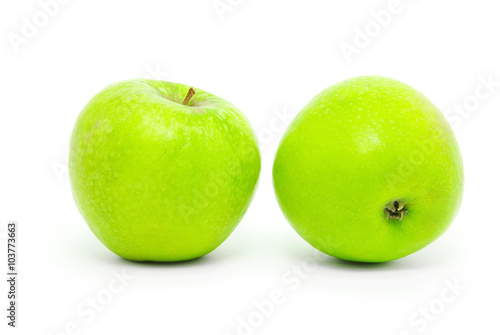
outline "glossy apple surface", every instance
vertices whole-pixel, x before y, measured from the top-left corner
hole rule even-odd
[[[295,118],[284,135],[276,155],[273,170],[273,181],[278,202],[284,214],[294,229],[310,244],[324,253],[346,260],[364,262],[383,262],[401,258],[419,250],[438,238],[450,226],[460,207],[464,181],[461,154],[452,130],[444,116],[424,95],[404,83],[384,77],[369,76],[350,79],[328,88],[315,97]]]
[[[211,252],[227,238],[241,219],[250,203],[256,187],[260,169],[260,157],[256,139],[247,119],[236,107],[223,99],[198,89],[188,95],[190,86],[162,81],[137,79],[112,84],[96,95],[85,107],[77,119],[71,138],[69,164],[71,186],[77,207],[90,228],[100,241],[113,252],[129,260],[146,261],[179,261],[193,259]]]

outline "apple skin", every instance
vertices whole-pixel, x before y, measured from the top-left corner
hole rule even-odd
[[[404,83],[375,75],[349,79],[326,89],[316,96],[293,120],[282,139],[276,155],[273,170],[273,181],[278,202],[286,218],[299,235],[314,247],[327,254],[345,260],[361,262],[386,262],[406,256],[419,250],[438,238],[450,226],[460,207],[464,182],[461,154],[452,130],[444,115],[422,94]],[[398,219],[388,215],[387,209],[395,201],[403,202],[407,213]]]
[[[213,251],[229,236],[242,218],[251,201],[256,188],[260,170],[260,156],[255,136],[246,117],[234,106],[223,99],[198,89],[187,105],[181,104],[191,86],[155,80],[135,79],[112,84],[96,95],[84,108],[77,120],[71,138],[69,161],[69,173],[74,200],[81,214],[96,237],[109,249],[125,259],[137,261],[180,261],[194,259]]]

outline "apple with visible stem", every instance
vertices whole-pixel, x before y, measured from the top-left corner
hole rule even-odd
[[[228,237],[242,218],[252,199],[260,173],[260,156],[255,136],[246,117],[234,106],[225,100],[209,93],[186,85],[155,80],[136,79],[116,83],[107,87],[91,99],[77,119],[71,138],[69,158],[69,172],[73,195],[78,208],[91,230],[104,245],[121,257],[137,261],[180,261],[194,259],[213,251]]]
[[[422,93],[399,81],[377,76],[366,76],[349,79],[326,89],[317,95],[294,119],[281,140],[273,167],[273,181],[278,202],[284,214],[294,229],[310,244],[324,253],[341,259],[362,262],[383,262],[398,259],[421,249],[439,237],[451,224],[460,207],[464,182],[461,154],[452,130],[444,116]]]

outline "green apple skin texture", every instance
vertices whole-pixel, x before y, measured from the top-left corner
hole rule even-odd
[[[415,252],[429,244],[445,232],[458,212],[462,198],[464,178],[460,151],[452,130],[444,115],[422,94],[404,83],[384,77],[367,76],[353,78],[327,88],[314,98],[294,119],[284,135],[277,152],[273,168],[273,181],[278,202],[286,218],[297,232],[314,247],[327,254],[341,259],[362,262],[383,262],[397,259]],[[387,217],[384,207],[397,200],[404,202],[408,211],[401,221]]]
[[[69,161],[70,182],[76,205],[92,231],[105,246],[121,257],[137,261],[181,261],[197,258],[214,250],[229,236],[243,216],[253,197],[260,170],[260,156],[256,139],[247,119],[236,107],[223,99],[198,89],[187,105],[182,104],[190,86],[162,81],[137,79],[112,84],[96,95],[84,108],[77,120],[71,138]]]

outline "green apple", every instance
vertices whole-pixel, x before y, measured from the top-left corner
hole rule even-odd
[[[69,168],[72,191],[77,207],[93,233],[106,247],[123,258],[139,261],[181,261],[197,258],[214,250],[228,237],[242,218],[252,199],[260,171],[260,156],[255,136],[246,117],[234,106],[222,98],[186,85],[162,81],[137,79],[119,82],[109,86],[96,95],[84,108],[77,120],[71,138],[69,158]]]
[[[383,262],[401,258],[419,250],[438,238],[449,226],[458,212],[462,198],[464,179],[460,150],[451,128],[442,113],[424,95],[407,85],[396,80],[375,76],[367,76],[349,79],[326,89],[314,98],[294,119],[284,135],[277,152],[273,168],[273,181],[278,202],[287,219],[300,236],[320,251],[340,259],[363,262]]]

